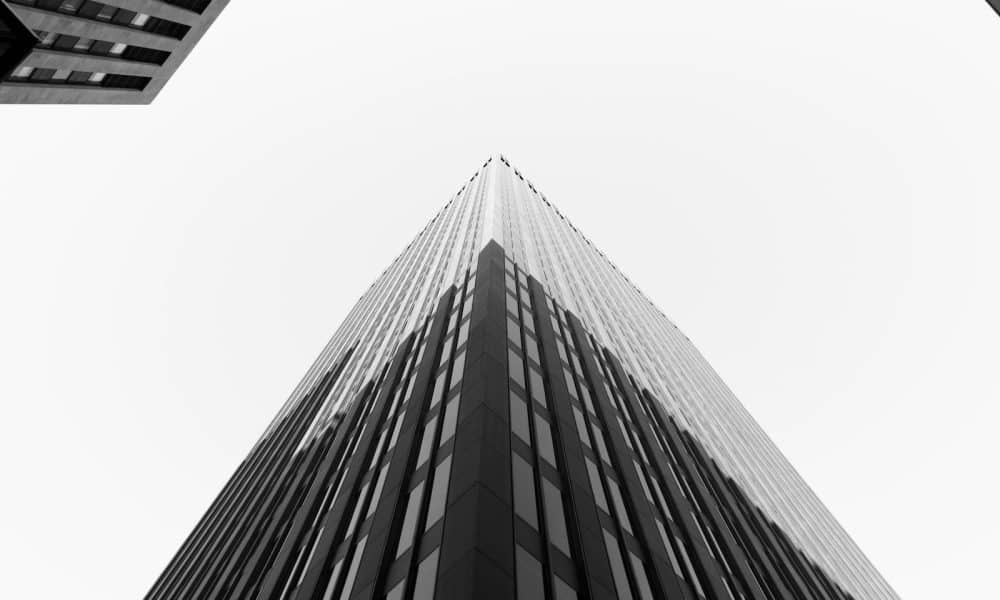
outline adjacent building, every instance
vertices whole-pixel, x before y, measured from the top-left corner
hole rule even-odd
[[[90,0],[0,0],[0,103],[145,104],[153,100],[224,7],[229,0],[111,0],[107,3]]]
[[[898,598],[687,338],[507,160],[500,156],[485,163],[367,290],[147,595],[147,599],[241,598],[315,600],[547,599],[706,600],[885,600]]]

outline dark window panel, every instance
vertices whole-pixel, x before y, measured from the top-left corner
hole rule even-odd
[[[526,444],[531,445],[529,426],[528,405],[511,391],[509,395],[510,405],[510,410],[511,428],[515,435],[519,438]]]
[[[421,562],[418,568],[414,590],[413,600],[433,600],[437,576],[437,566],[439,554],[439,550],[436,549]]]
[[[111,21],[115,14],[118,10],[116,7],[104,4],[105,5],[101,5],[100,9],[97,13],[95,19],[102,21]]]
[[[410,492],[396,553],[397,558],[412,546],[416,532],[417,520],[419,513],[420,504],[422,500],[424,487],[424,482],[421,482]]]
[[[146,48],[137,46],[129,45],[124,50],[121,55],[123,59],[160,65],[164,64],[171,54],[165,51]]]
[[[537,530],[538,524],[533,469],[527,462],[514,452],[512,456],[512,469],[514,493],[514,503],[515,513]]]
[[[530,553],[520,546],[516,546],[516,570],[517,574],[516,585],[518,600],[545,600],[544,583],[541,564]]]
[[[445,408],[445,411],[440,438],[439,447],[443,445],[454,436],[457,425],[457,421],[458,409],[460,401],[460,396],[456,396],[448,402]]]
[[[541,457],[554,467],[556,466],[556,462],[550,425],[536,413],[535,418],[535,430],[539,453]]]
[[[509,350],[508,354],[509,377],[523,388],[525,386],[523,361],[517,354]]]
[[[102,83],[104,87],[127,89],[133,89],[139,91],[143,90],[146,86],[151,81],[150,77],[124,75],[110,74],[104,78]]]
[[[174,38],[179,40],[184,38],[190,28],[189,26],[156,17],[150,17],[142,28],[146,31],[156,34]]]
[[[620,600],[632,600],[632,596],[626,571],[616,538],[611,535],[607,531],[603,531],[604,540],[611,566],[615,585]]]
[[[111,19],[112,22],[119,25],[130,25],[132,21],[136,16],[137,12],[125,9],[118,9],[113,15]]]
[[[78,12],[78,15],[90,19],[96,19],[101,10],[105,6],[101,3],[88,0],[81,7]]]
[[[75,45],[81,40],[78,36],[66,35],[59,35],[53,44],[53,48],[61,50],[73,50]]]
[[[111,49],[113,46],[112,42],[105,41],[95,40],[90,48],[90,53],[100,55],[105,55],[109,54]]]
[[[45,68],[35,68],[31,75],[29,79],[31,81],[45,82],[50,80],[56,71],[55,69]]]
[[[543,478],[542,483],[547,528],[550,542],[567,556],[571,556],[566,525],[564,508],[560,490],[548,480]]]
[[[451,459],[451,455],[445,459],[436,467],[432,486],[432,490],[427,513],[425,531],[433,525],[444,516],[447,493],[447,489],[450,477]]]

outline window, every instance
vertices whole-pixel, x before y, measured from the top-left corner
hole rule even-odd
[[[690,579],[694,585],[697,593],[700,598],[704,598],[705,596],[703,589],[685,548],[679,538],[675,538],[677,543],[677,547],[685,566],[690,576]]]
[[[146,25],[150,17],[148,14],[141,13],[137,13],[131,20],[131,25],[141,28]]]
[[[607,551],[611,565],[615,586],[620,600],[632,600],[624,565],[616,539],[606,531],[603,531]]]
[[[606,496],[604,492],[600,477],[596,466],[590,459],[585,457],[586,466],[592,489],[597,505],[606,512],[610,514],[610,511]]]
[[[564,369],[563,371],[566,384],[569,395],[576,399],[576,394],[575,381],[573,377],[568,370]]]
[[[663,523],[659,519],[655,519],[656,525],[663,544],[666,549],[670,562],[674,571],[680,579],[685,579],[684,575],[665,530]]]
[[[446,337],[443,344],[443,348],[438,365],[437,365],[439,369],[446,364],[451,356],[451,334],[449,333]]]
[[[325,591],[323,596],[323,600],[330,600],[339,577],[339,574],[343,565],[343,560],[338,560],[333,568]]]
[[[85,52],[89,50],[93,43],[93,40],[88,39],[84,38],[78,38],[73,44],[73,50]]]
[[[463,352],[455,359],[452,373],[451,382],[449,386],[449,390],[453,389],[461,382],[464,372],[465,352]]]
[[[618,485],[613,481],[609,479],[607,481],[610,494],[617,514],[623,528],[630,533],[633,533],[632,527],[628,517]]]
[[[431,418],[425,426],[417,461],[417,466],[418,468],[424,464],[429,458],[433,443],[433,439],[436,428],[437,416]]]
[[[595,427],[594,436],[598,449],[598,453],[603,461],[610,464],[610,459],[603,435],[603,431]]]
[[[53,74],[55,73],[55,69],[43,68],[34,68],[29,79],[34,82],[45,82],[50,81]]]
[[[507,336],[510,343],[517,347],[520,347],[520,331],[516,322],[508,316],[506,321],[507,325]]]
[[[390,590],[385,599],[386,600],[403,600],[403,595],[405,588],[406,580],[405,578]]]
[[[110,21],[117,9],[115,7],[107,5],[101,5],[100,9],[97,13],[95,17],[97,19],[106,21]]]
[[[531,396],[543,406],[547,406],[545,394],[541,376],[534,368],[530,368],[529,373],[531,388]]]
[[[59,35],[56,40],[52,44],[52,48],[59,50],[77,50],[76,46],[82,42],[81,38],[70,35]],[[83,48],[84,52],[90,46],[89,41],[87,41]]]
[[[115,13],[112,19],[113,23],[121,25],[129,25],[136,14],[134,11],[123,9],[118,9]]]
[[[384,485],[389,465],[387,462],[380,471],[376,483],[372,496],[369,502],[369,506],[366,514],[366,518],[373,514],[378,504]]]
[[[437,405],[441,398],[441,394],[443,389],[447,372],[446,370],[440,372],[435,382],[430,403],[430,409]]]
[[[89,80],[92,83],[101,83],[104,79],[106,74],[101,72],[95,72],[90,75]]]
[[[439,549],[436,549],[421,562],[418,568],[414,590],[413,600],[432,600],[434,595],[437,573],[436,574],[439,553]]]
[[[553,575],[552,581],[555,600],[577,600],[577,595],[573,588],[557,576]]]
[[[535,498],[534,476],[532,467],[516,453],[512,453],[512,464],[515,513],[537,530],[538,526]]]
[[[646,573],[644,563],[635,555],[629,552],[629,557],[633,570],[638,589],[638,593],[642,600],[653,600],[653,596]]]
[[[536,414],[535,417],[536,435],[540,456],[550,464],[556,467],[556,462],[554,454],[554,450],[550,427],[547,421],[546,421]]]
[[[526,347],[527,353],[530,359],[537,363],[540,363],[537,344],[534,339],[530,336],[525,336],[526,343]]]
[[[120,55],[124,52],[127,47],[127,44],[121,43],[115,43],[109,51],[110,54],[115,55]]]
[[[511,428],[515,435],[530,447],[531,443],[529,429],[529,421],[527,404],[512,392],[509,394],[511,422]]]
[[[539,561],[518,544],[516,548],[516,587],[518,600],[545,600],[542,569]]]
[[[356,499],[351,519],[348,526],[347,531],[349,536],[355,529],[355,527],[359,520],[361,511],[364,505],[364,503],[370,483],[366,483],[361,489]]]
[[[439,447],[452,438],[455,433],[457,424],[457,414],[460,398],[460,396],[456,396],[446,405],[440,440]]]
[[[403,522],[396,554],[397,558],[409,549],[413,542],[418,514],[424,486],[424,482],[420,482],[410,493]]]
[[[542,484],[549,541],[569,557],[570,552],[562,499],[560,490],[548,480],[543,478]]]
[[[350,567],[345,577],[344,587],[340,596],[340,600],[347,600],[350,596],[355,580],[360,562],[367,540],[367,536],[358,542]]]
[[[591,445],[584,417],[580,410],[573,405],[572,409],[579,436],[584,445],[591,449]]]
[[[580,389],[583,403],[587,410],[592,414],[596,414],[596,411],[593,405],[590,394],[585,385],[581,385]]]
[[[109,54],[111,49],[114,46],[111,42],[95,40],[91,45],[89,49],[90,53],[105,55]]]
[[[509,371],[509,375],[511,379],[519,384],[523,388],[525,385],[523,367],[523,361],[517,354],[510,350],[508,350]]]
[[[20,79],[24,78],[28,78],[32,73],[35,69],[32,67],[21,66],[12,75],[11,77]]]
[[[428,510],[426,520],[425,530],[429,528],[444,516],[445,506],[447,495],[447,490],[450,477],[451,456],[449,456],[437,466],[434,476]]]

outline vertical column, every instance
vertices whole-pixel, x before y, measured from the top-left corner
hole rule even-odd
[[[375,438],[379,430],[379,425],[385,418],[389,403],[389,399],[396,386],[416,336],[412,332],[401,344],[391,364],[368,418],[368,425],[355,450],[356,457],[349,463],[342,485],[343,490],[326,516],[324,522],[323,531],[314,550],[314,559],[309,565],[297,590],[295,599],[306,600],[314,598],[327,573],[330,552],[336,549],[335,542],[339,543],[349,515],[347,509],[352,505],[351,501],[357,493],[356,488],[362,477],[372,455]]]
[[[736,543],[715,502],[709,493],[691,458],[687,453],[676,431],[670,427],[662,429],[673,445],[679,463],[678,467],[684,469],[692,486],[707,514],[707,518],[719,536],[722,548],[729,556],[731,564],[735,565],[736,575],[740,578],[751,598],[758,600],[764,600],[765,596],[748,566],[746,556]],[[654,435],[650,428],[649,422],[640,417],[645,414],[618,358],[605,349],[604,354],[630,411],[634,415],[633,419],[647,448],[655,449]]]
[[[510,471],[511,467],[508,426],[506,341],[504,313],[503,252],[498,244],[491,242],[484,247],[479,256],[469,333],[465,375],[456,433],[453,463],[447,498],[446,516],[441,546],[435,595],[436,600],[492,599],[514,598],[514,559]]]
[[[178,597],[181,593],[180,586],[189,587],[203,580],[205,571],[215,565],[220,559],[219,549],[232,537],[246,534],[235,525],[271,488],[278,473],[288,465],[305,429],[322,404],[322,399],[339,376],[353,350],[349,350],[334,369],[328,372],[271,433],[258,443],[199,525],[147,597],[151,599]]]
[[[598,384],[602,376],[597,360],[587,342],[587,335],[577,317],[570,313],[568,321],[579,351],[583,370],[591,385],[594,399],[605,426],[605,431],[611,444],[610,451],[617,464],[613,465],[625,486],[626,496],[637,525],[635,534],[649,554],[653,565],[651,581],[654,595],[661,598],[684,598],[681,585],[671,567],[663,541],[656,533],[658,529],[635,470],[622,430],[618,426],[617,412],[603,386]]]
[[[538,318],[536,326],[545,373],[549,382],[551,407],[556,423],[557,439],[564,461],[569,501],[568,509],[571,516],[569,525],[580,549],[579,572],[577,579],[581,586],[580,597],[600,600],[616,598],[613,580],[599,516],[587,473],[582,445],[576,426],[566,381],[563,375],[551,321],[552,316],[541,285],[533,278],[529,278],[529,288]]]
[[[393,561],[392,551],[396,548],[391,542],[398,539],[406,507],[406,483],[416,464],[419,427],[429,401],[427,390],[434,374],[439,354],[436,350],[441,343],[455,290],[453,285],[440,300],[427,338],[426,349],[415,376],[413,398],[403,409],[402,422],[394,451],[390,460],[384,487],[375,512],[351,596],[352,600],[372,600],[382,587],[385,573]]]
[[[329,484],[331,478],[336,475],[336,467],[340,462],[351,435],[360,424],[358,421],[364,404],[370,394],[375,393],[371,383],[364,387],[355,400],[348,408],[332,442],[320,466],[307,494],[292,523],[277,554],[264,577],[257,598],[272,598],[279,586],[287,580],[294,565],[296,556],[305,542],[309,528],[322,504],[322,494]],[[234,593],[234,597],[240,597],[247,582],[241,581]]]
[[[737,505],[733,495],[727,487],[722,476],[704,453],[697,442],[688,436],[693,443],[689,445],[697,460],[705,466],[704,470],[716,492],[721,503],[727,508],[736,529],[747,546],[747,553],[754,558],[762,577],[766,579],[773,595],[783,600],[791,600],[797,597],[792,595],[763,546]]]

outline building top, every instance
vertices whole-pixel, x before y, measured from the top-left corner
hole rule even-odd
[[[343,375],[329,393],[312,429],[315,436],[347,408],[365,383],[374,379],[398,346],[433,311],[436,299],[450,286],[464,280],[480,250],[495,241],[522,272],[535,278],[557,304],[580,316],[598,342],[618,355],[628,371],[635,374],[637,386],[648,390],[680,424],[700,441],[722,469],[745,489],[752,500],[793,538],[797,545],[859,599],[890,600],[897,596],[688,338],[503,155],[489,159],[424,228],[362,296],[290,398],[278,418],[295,408],[310,388],[348,348],[356,347]]]

